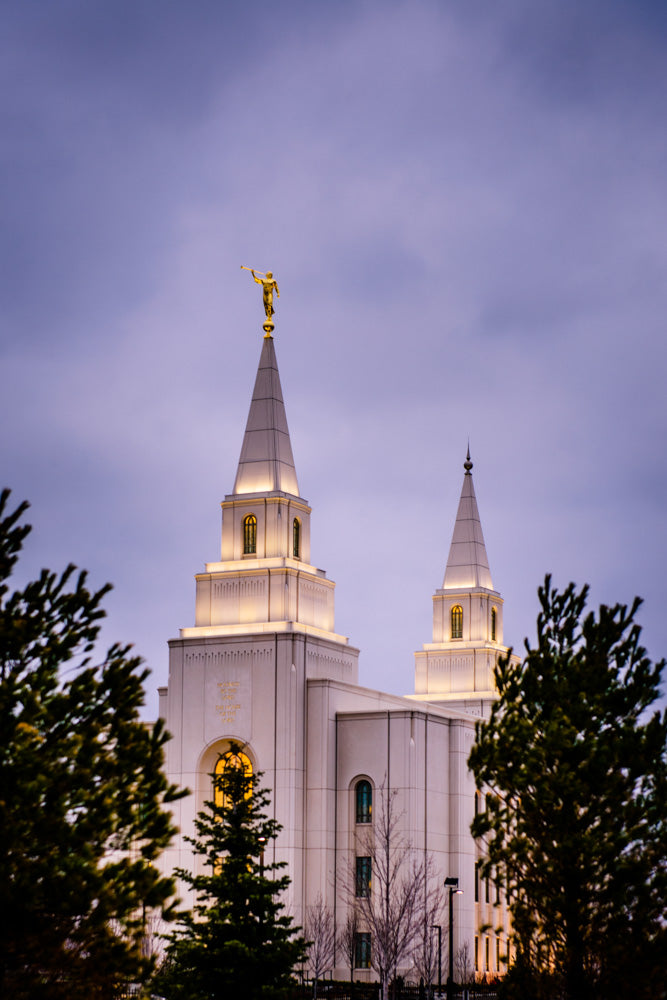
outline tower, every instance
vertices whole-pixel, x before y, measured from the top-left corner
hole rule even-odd
[[[304,712],[307,679],[321,676],[356,684],[358,651],[350,646],[346,637],[334,633],[334,583],[310,562],[310,508],[299,492],[273,339],[268,333],[264,339],[233,491],[222,502],[221,560],[205,564],[205,571],[196,575],[195,624],[170,641],[169,687],[160,690],[160,713],[173,737],[167,748],[169,777],[194,793],[177,804],[175,820],[182,833],[166,864],[191,868],[192,855],[182,835],[192,835],[194,818],[212,794],[211,773],[232,740],[242,744],[254,770],[263,771],[262,785],[270,789],[273,816],[284,828],[272,850],[290,867],[292,906],[299,922],[303,895],[304,779],[306,752],[306,716]]]
[[[433,595],[433,634],[431,643],[425,643],[422,650],[415,653],[415,697],[430,703],[445,703],[450,707],[483,716],[495,696],[493,670],[499,656],[508,651],[503,644],[503,598],[493,587],[472,476],[473,465],[468,448],[461,494],[442,586]]]

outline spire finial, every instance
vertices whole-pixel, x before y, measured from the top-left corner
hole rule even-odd
[[[470,457],[470,453],[469,442],[468,444],[467,453],[466,457],[466,461],[464,463],[465,474],[470,476],[473,465]]]

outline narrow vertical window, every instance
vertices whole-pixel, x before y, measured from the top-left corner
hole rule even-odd
[[[480,867],[480,862],[478,861],[475,865],[475,902],[479,902],[479,889]]]
[[[293,523],[293,557],[296,559],[300,559],[300,522],[298,518],[294,518]]]
[[[474,966],[475,972],[479,972],[479,940],[478,936],[475,936],[474,941]]]
[[[355,790],[356,808],[356,824],[366,823],[370,823],[372,818],[372,788],[370,782],[366,780],[362,780],[357,783]]]
[[[485,971],[490,971],[490,940],[488,934],[485,938]]]
[[[355,968],[368,969],[371,965],[371,935],[367,932],[355,933],[355,949],[354,962]]]
[[[497,612],[495,607],[492,607],[491,612],[491,641],[496,641],[497,625]]]
[[[370,856],[356,857],[355,888],[355,894],[357,898],[369,898],[371,890],[371,860]]]
[[[256,553],[257,525],[257,520],[254,514],[248,514],[243,521],[243,550],[244,554],[252,554]]]
[[[456,605],[451,608],[451,639],[457,639],[462,638],[463,630],[463,610],[461,606]]]
[[[500,935],[496,935],[496,956],[495,969],[498,973],[500,971],[501,949],[501,940]]]

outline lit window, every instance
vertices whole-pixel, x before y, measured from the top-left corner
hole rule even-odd
[[[243,550],[244,554],[256,554],[257,520],[254,514],[248,514],[243,521],[243,540],[244,546]]]
[[[366,969],[371,967],[371,935],[367,932],[355,933],[355,945],[354,964],[355,968],[361,968]]]
[[[356,857],[355,888],[355,894],[357,898],[367,898],[370,896],[371,884],[371,858],[368,856]]]
[[[356,824],[371,823],[372,813],[372,788],[370,782],[366,780],[362,780],[357,783],[355,791],[356,805]]]
[[[214,772],[214,800],[216,806],[225,806],[224,797],[221,785],[225,770],[230,767],[242,769],[246,776],[252,776],[252,763],[246,754],[241,751],[234,752],[230,750],[219,758],[216,764]],[[249,789],[248,796],[251,794]]]
[[[300,559],[300,522],[297,517],[293,519],[293,557],[296,559]]]
[[[452,607],[451,612],[451,639],[458,639],[462,638],[463,630],[463,610],[461,606],[457,605]]]
[[[491,613],[491,641],[496,641],[497,623],[497,615],[496,608],[492,606]]]

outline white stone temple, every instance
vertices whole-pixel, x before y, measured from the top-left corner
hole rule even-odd
[[[167,748],[168,778],[193,792],[173,807],[181,835],[166,857],[166,867],[196,868],[196,861],[183,837],[194,833],[194,816],[212,796],[212,771],[233,740],[240,744],[271,794],[271,809],[283,830],[270,850],[287,864],[291,882],[289,908],[301,926],[310,907],[320,895],[341,927],[350,909],[350,874],[378,812],[382,787],[394,790],[401,837],[409,839],[414,851],[432,855],[436,878],[457,877],[463,893],[454,897],[454,955],[467,944],[469,958],[479,975],[502,973],[507,949],[507,913],[494,888],[476,877],[478,849],[469,832],[475,809],[475,787],[466,763],[474,738],[475,719],[487,713],[493,697],[493,665],[506,648],[503,644],[503,600],[492,583],[473,484],[469,454],[442,587],[433,594],[433,636],[415,655],[415,692],[401,698],[358,685],[358,650],[334,629],[334,583],[311,560],[311,506],[302,498],[294,463],[273,338],[265,336],[233,490],[222,502],[221,556],[196,576],[196,622],[170,641],[169,684],[160,690],[160,713],[173,737]],[[368,960],[373,936],[361,925],[355,957],[355,978],[375,978]],[[341,954],[333,975],[348,978],[349,965]],[[447,907],[441,914],[444,950],[447,927]]]

